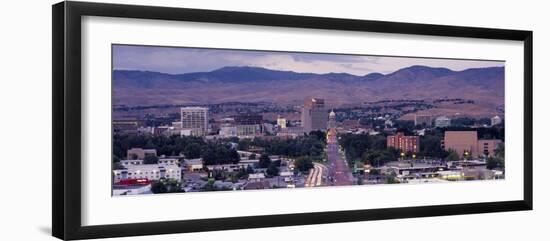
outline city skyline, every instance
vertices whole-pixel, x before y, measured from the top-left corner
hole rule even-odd
[[[311,188],[327,186],[370,185],[409,183],[432,183],[504,179],[504,63],[497,61],[475,61],[416,58],[212,49],[113,45],[113,120],[112,195],[121,195],[296,188]],[[352,74],[336,74],[330,72],[344,72]]]

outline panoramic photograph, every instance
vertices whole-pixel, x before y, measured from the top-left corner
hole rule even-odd
[[[331,53],[315,53],[112,44],[112,196],[149,194],[331,187],[361,185],[452,183],[469,181],[505,180],[505,110],[504,105],[505,61],[407,56],[355,55]]]

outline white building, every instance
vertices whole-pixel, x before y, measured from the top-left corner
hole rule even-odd
[[[235,126],[221,126],[220,128],[219,135],[222,137],[236,137],[237,135],[237,127]]]
[[[186,159],[184,160],[186,168],[189,171],[199,171],[203,169],[203,165],[202,158],[197,158],[195,159]]]
[[[113,170],[114,178],[115,183],[128,179],[139,179],[158,180],[161,178],[168,178],[175,179],[180,182],[181,178],[181,170],[179,166],[175,165],[169,165],[147,164],[143,164],[139,165],[129,165],[124,167],[127,169]]]
[[[498,125],[502,123],[502,120],[498,115],[491,118],[491,126],[493,126]]]
[[[122,160],[121,159],[120,164],[125,167],[131,165],[141,165],[143,164],[143,160]]]
[[[248,180],[251,182],[260,182],[264,180],[265,179],[265,175],[262,173],[251,173],[253,174],[249,174]]]
[[[435,127],[446,127],[451,126],[451,119],[445,116],[440,116],[435,119]]]
[[[187,134],[195,136],[203,136],[207,134],[208,130],[208,108],[200,107],[182,107],[181,110],[181,122],[182,136]]]
[[[179,164],[179,160],[175,158],[159,158],[158,163],[158,165],[175,165]]]

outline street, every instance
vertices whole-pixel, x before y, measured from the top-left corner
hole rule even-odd
[[[327,143],[328,169],[328,177],[330,185],[342,186],[347,185],[353,185],[353,177],[345,161],[341,156],[338,150],[338,143]]]

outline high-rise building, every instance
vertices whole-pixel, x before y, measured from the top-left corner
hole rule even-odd
[[[202,136],[206,135],[208,131],[208,108],[200,107],[182,107],[181,110],[181,119],[182,131],[187,131],[193,135]]]
[[[328,113],[325,108],[325,104],[324,99],[314,98],[310,98],[305,101],[302,111],[301,121],[304,132],[308,133],[314,130],[326,130],[327,128],[328,117]]]
[[[399,132],[395,134],[397,135],[389,136],[387,138],[387,147],[392,147],[401,151],[404,152],[418,153],[420,147],[419,146],[419,137],[417,136],[405,136],[403,133]]]

